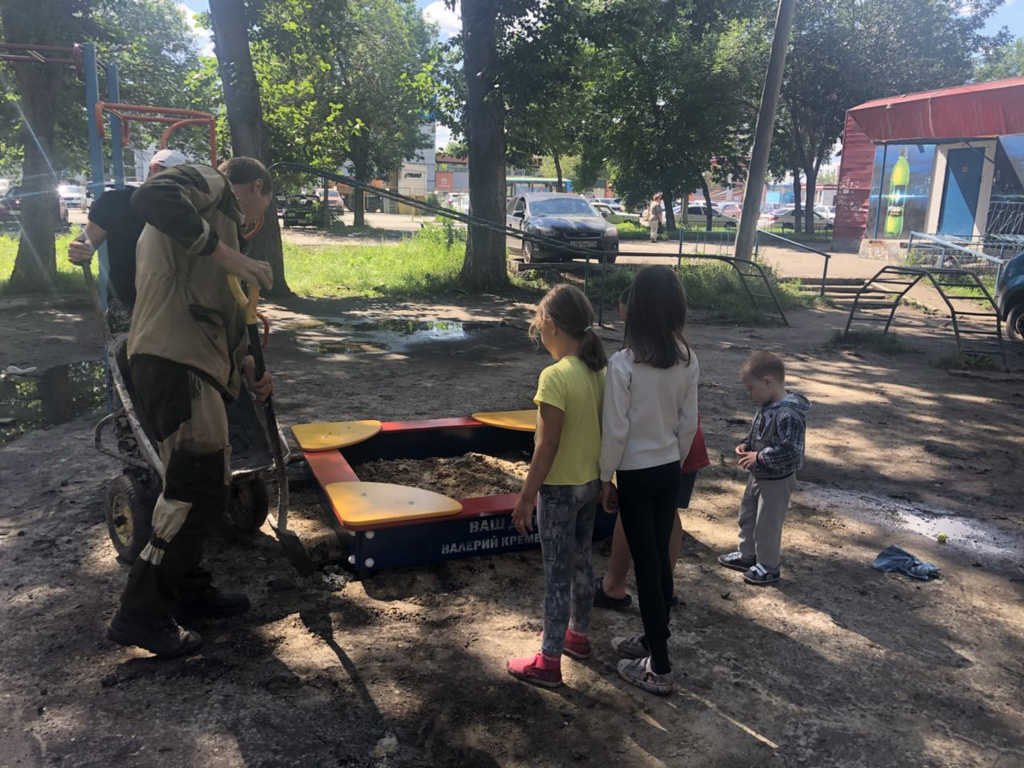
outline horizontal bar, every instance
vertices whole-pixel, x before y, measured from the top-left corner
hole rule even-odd
[[[457,417],[428,420],[419,420],[395,422],[382,422],[382,432],[392,433],[399,432],[412,432],[441,429],[474,428],[486,426],[474,419],[466,417]]]

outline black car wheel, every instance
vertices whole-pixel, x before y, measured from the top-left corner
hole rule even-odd
[[[536,255],[535,246],[532,241],[524,238],[523,246],[522,250],[524,263],[529,264],[534,262]]]
[[[1018,306],[1011,309],[1008,314],[1006,322],[1006,332],[1008,337],[1017,341],[1024,340],[1024,306]]]

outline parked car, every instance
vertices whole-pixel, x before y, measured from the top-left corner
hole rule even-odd
[[[607,222],[582,196],[566,193],[526,193],[509,198],[507,212],[507,226],[525,234],[538,236],[564,244],[564,248],[554,245],[539,245],[521,236],[508,236],[509,252],[520,254],[526,264],[544,260],[569,261],[581,254],[563,249],[571,248],[592,251],[597,258],[603,254],[609,263],[613,263],[618,252],[619,238],[617,227]]]
[[[590,201],[593,203],[599,203],[604,204],[611,208],[614,211],[621,213],[626,212],[622,204],[622,198],[616,198],[595,198]]]
[[[620,206],[614,207],[606,203],[598,201],[595,201],[590,204],[608,222],[614,224],[620,224],[626,222],[640,224],[640,214],[632,213],[628,213]]]
[[[995,301],[1001,317],[1005,323],[1008,336],[1020,340],[1024,339],[1024,250],[1004,265],[996,284]]]
[[[686,213],[688,226],[702,228],[706,226],[706,209],[704,203],[692,203],[687,206]],[[712,228],[735,227],[739,219],[722,214],[712,203]],[[677,226],[682,222],[682,205],[675,205],[673,209]]]
[[[21,186],[11,186],[0,201],[0,227],[7,229],[19,229],[21,225],[21,210],[25,192]],[[57,226],[55,231],[60,232],[66,231],[70,227],[68,206],[58,193],[56,196],[58,209],[57,214]]]
[[[321,210],[321,198],[308,194],[293,194],[285,196],[284,204],[281,208],[282,225],[286,228],[301,226],[316,226],[322,223]]]
[[[58,186],[58,193],[68,208],[87,208],[86,193],[84,186],[73,184],[62,184]]]
[[[814,207],[815,212],[819,214],[828,220],[834,222],[835,216],[835,210],[833,206],[825,205],[821,204]]]
[[[740,219],[742,212],[742,204],[734,201],[729,201],[717,205],[718,210],[722,215],[732,217],[738,221]]]
[[[795,206],[784,206],[762,214],[758,220],[758,229],[769,229],[794,230]],[[815,231],[831,230],[834,222],[816,211],[814,213]],[[801,224],[805,219],[806,213],[801,209]]]
[[[332,209],[339,209],[344,210],[345,206],[345,202],[341,194],[335,188],[328,188],[327,192],[328,200],[328,206]],[[322,200],[323,194],[323,188],[318,188],[315,192],[316,196]]]

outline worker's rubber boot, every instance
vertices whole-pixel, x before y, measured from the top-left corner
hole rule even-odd
[[[226,618],[246,613],[252,605],[244,593],[230,593],[222,592],[212,585],[196,591],[183,591],[174,611],[174,615],[177,620],[183,622],[197,619]]]
[[[124,646],[137,646],[149,651],[160,658],[171,658],[190,654],[198,650],[202,643],[202,638],[198,633],[182,628],[171,616],[142,618],[129,616],[119,611],[109,625],[107,635],[110,640]]]

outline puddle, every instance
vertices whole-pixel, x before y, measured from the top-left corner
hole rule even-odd
[[[326,327],[339,333],[339,337],[333,338],[323,335],[301,339],[298,344],[303,348],[316,354],[402,352],[418,345],[428,343],[460,342],[469,339],[476,325],[469,328],[460,321],[425,321],[394,319],[369,322],[353,323],[346,318],[321,318]]]
[[[107,398],[105,365],[100,361],[84,361],[49,368],[26,376],[0,375],[0,445],[5,444],[27,431],[64,423],[84,414],[106,406]]]
[[[859,492],[853,492],[801,483],[799,489],[794,495],[794,500],[814,509],[852,518],[895,530],[916,533],[935,541],[939,534],[945,534],[948,548],[977,557],[985,557],[1005,561],[1013,564],[1024,563],[1024,540],[988,522],[956,515],[946,510],[910,504],[889,497]]]

